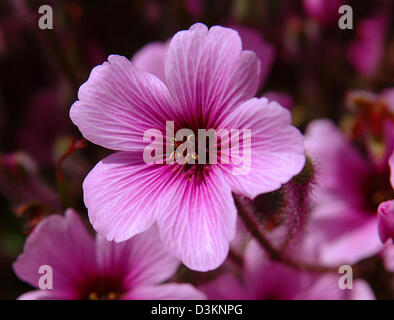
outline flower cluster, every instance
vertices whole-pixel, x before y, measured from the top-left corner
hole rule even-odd
[[[347,85],[329,84],[324,79],[336,78],[338,70],[328,70],[331,62],[343,61],[332,48],[338,45],[333,39],[323,37],[336,29],[336,14],[343,1],[304,1],[299,9],[288,5],[274,16],[285,16],[283,27],[270,30],[276,34],[264,39],[260,32],[242,23],[242,16],[210,27],[199,22],[157,42],[151,42],[138,49],[131,58],[111,53],[106,59],[94,39],[84,44],[82,65],[93,66],[83,85],[79,75],[87,73],[68,63],[68,57],[50,37],[47,43],[59,57],[63,74],[55,84],[32,96],[24,127],[15,138],[22,152],[0,154],[0,200],[4,197],[21,222],[25,236],[24,247],[13,263],[14,274],[35,289],[20,295],[19,299],[137,300],[142,299],[360,299],[393,298],[394,244],[394,88],[387,86],[383,65],[392,63],[384,51],[390,16],[381,7],[357,24],[355,36],[340,47],[356,81],[341,73],[339,78]],[[185,1],[183,9],[193,20],[204,16],[205,7],[201,1]],[[164,7],[151,5],[146,20],[154,27]],[[84,13],[76,4],[64,9],[78,24]],[[57,193],[40,173],[43,167],[56,179]],[[59,111],[77,93],[70,108]],[[317,51],[322,51],[326,61],[316,60]],[[50,125],[38,126],[41,119],[47,119]],[[26,7],[15,8],[30,17]],[[304,52],[301,48],[303,37],[308,44]],[[303,71],[295,76],[290,70],[297,68]],[[336,100],[325,91],[336,93],[340,98]],[[306,21],[298,17],[301,8]],[[3,47],[0,28],[0,56]],[[327,44],[327,53],[318,46]]]

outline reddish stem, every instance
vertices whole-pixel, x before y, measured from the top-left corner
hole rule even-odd
[[[72,137],[68,148],[64,154],[60,157],[56,164],[56,174],[58,182],[61,183],[64,181],[64,175],[62,171],[62,166],[64,162],[75,150],[80,149],[86,147],[86,140],[84,139],[78,140],[76,143],[74,137]]]

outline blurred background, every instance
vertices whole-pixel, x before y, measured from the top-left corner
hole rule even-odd
[[[81,183],[93,165],[110,152],[85,141],[68,116],[70,106],[76,99],[79,86],[86,81],[92,68],[106,60],[108,54],[119,54],[130,58],[147,43],[154,41],[165,41],[178,31],[187,28],[195,22],[203,22],[209,26],[216,25],[230,26],[240,30],[253,30],[257,41],[264,42],[269,49],[267,60],[263,62],[266,73],[259,93],[275,98],[292,111],[295,125],[303,130],[312,119],[329,117],[350,134],[356,134],[355,125],[360,116],[352,107],[352,90],[365,90],[374,94],[393,85],[394,57],[394,0],[363,1],[321,0],[268,1],[248,0],[221,1],[217,0],[114,0],[110,1],[0,0],[0,299],[14,299],[30,288],[14,276],[11,265],[23,248],[24,241],[36,224],[46,216],[72,206],[85,216],[86,211],[83,205]],[[338,6],[348,4],[353,8],[353,30],[341,30],[338,26]],[[53,7],[53,30],[40,30],[38,8],[45,4]],[[256,43],[252,42],[244,45],[252,49]]]

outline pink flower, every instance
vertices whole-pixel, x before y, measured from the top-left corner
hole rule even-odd
[[[260,77],[259,88],[262,87],[265,82],[266,81],[273,64],[275,56],[275,50],[273,46],[269,43],[263,39],[262,35],[257,31],[251,28],[247,28],[242,26],[235,26],[233,27],[238,33],[242,40],[243,50],[249,50],[254,51],[257,57],[261,61],[260,68]]]
[[[62,133],[67,131],[67,119],[65,115],[68,110],[62,109],[62,102],[68,90],[64,84],[46,88],[39,91],[28,101],[26,110],[24,114],[25,119],[19,133],[18,139],[20,148],[32,155],[40,164],[51,165],[55,162],[54,151],[54,147],[56,140]]]
[[[132,63],[138,68],[142,70],[150,73],[158,77],[161,81],[165,83],[165,60],[166,54],[168,50],[169,45],[169,41],[164,43],[160,42],[153,42],[149,43],[142,48],[137,52],[135,54],[132,59]]]
[[[380,238],[382,242],[386,242],[386,240],[390,239],[394,242],[394,200],[389,200],[391,201],[382,202],[378,208],[378,229]]]
[[[53,289],[31,291],[23,295],[18,299],[155,299],[201,299],[205,297],[190,285],[170,283],[159,284],[174,274],[179,264],[163,247],[158,239],[156,229],[154,228],[121,244],[110,242],[99,236],[94,240],[84,226],[77,213],[70,209],[63,216],[54,215],[47,218],[34,230],[25,243],[24,251],[13,265],[14,270],[18,277],[34,287],[38,287],[41,275],[38,271],[42,265],[52,267],[53,283]]]
[[[349,61],[359,74],[366,76],[371,76],[376,72],[382,59],[384,52],[384,41],[386,29],[386,21],[381,16],[362,20],[357,27],[357,38],[350,43],[347,54]]]
[[[339,7],[343,4],[343,0],[303,0],[304,9],[309,16],[323,24],[329,24],[335,22],[339,18],[338,11]]]
[[[286,93],[282,92],[281,92],[269,91],[271,92],[266,92],[262,95],[265,97],[269,100],[272,100],[277,102],[284,107],[290,110],[292,109],[294,105],[294,101],[292,96]]]
[[[383,261],[385,267],[387,271],[392,272],[394,272],[394,245],[392,241],[387,241],[384,246],[383,250],[380,253],[380,255]]]
[[[389,181],[389,165],[377,166],[366,155],[364,156],[356,149],[350,143],[334,124],[327,120],[316,120],[309,125],[305,138],[305,146],[307,153],[315,159],[317,170],[317,190],[315,190],[315,205],[311,230],[320,234],[323,243],[321,253],[322,262],[328,264],[353,263],[376,253],[383,248],[378,236],[377,227],[377,208],[382,201],[394,199],[394,192]]]
[[[57,194],[46,184],[44,182],[40,175],[40,171],[37,164],[28,154],[21,152],[14,152],[16,153],[4,154],[0,154],[0,190],[1,194],[6,195],[14,208],[19,208],[26,205],[44,204],[54,210],[60,209],[60,202]]]
[[[247,247],[245,255],[245,264],[241,271],[240,277],[236,277],[234,274],[226,273],[209,283],[203,285],[199,288],[208,295],[208,299],[231,300],[235,299],[256,300],[316,300],[369,299],[374,299],[374,295],[369,287],[364,281],[360,280],[354,281],[352,290],[343,290],[339,288],[338,281],[341,275],[333,273],[331,274],[319,274],[303,271],[299,271],[279,263],[270,261],[262,250],[257,242],[253,241]]]
[[[204,24],[195,24],[188,30],[178,32],[170,41],[165,60],[165,84],[156,76],[138,69],[126,58],[112,55],[103,65],[96,67],[78,93],[79,101],[75,102],[70,111],[71,119],[79,128],[85,138],[104,147],[119,151],[99,162],[86,178],[83,184],[85,203],[88,209],[90,220],[96,230],[110,240],[123,241],[147,229],[156,221],[163,243],[189,268],[204,271],[218,267],[228,254],[229,241],[234,237],[236,222],[236,209],[233,202],[232,191],[253,198],[259,194],[277,189],[302,169],[305,161],[302,136],[297,129],[291,126],[291,116],[287,109],[265,99],[253,98],[259,82],[259,62],[253,52],[243,51],[240,38],[236,31],[218,26],[208,29]],[[195,132],[199,129],[251,129],[251,169],[248,174],[233,176],[230,165],[219,164],[183,166],[178,164],[146,164],[143,160],[143,151],[147,144],[143,139],[144,131],[154,128],[165,134],[165,121],[174,121],[175,129],[188,128]]]
[[[184,3],[185,6],[190,15],[194,18],[197,18],[201,17],[204,11],[204,1],[200,0],[185,0]]]

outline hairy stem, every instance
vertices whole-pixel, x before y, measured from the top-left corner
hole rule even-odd
[[[236,207],[237,207],[238,213],[248,230],[259,243],[267,253],[271,260],[282,263],[288,266],[298,270],[314,272],[322,273],[325,272],[333,272],[337,273],[338,268],[336,268],[325,266],[310,264],[302,262],[296,261],[286,256],[276,249],[272,244],[266,237],[260,227],[258,222],[254,216],[243,203],[243,199],[239,195],[233,194],[234,199]]]

